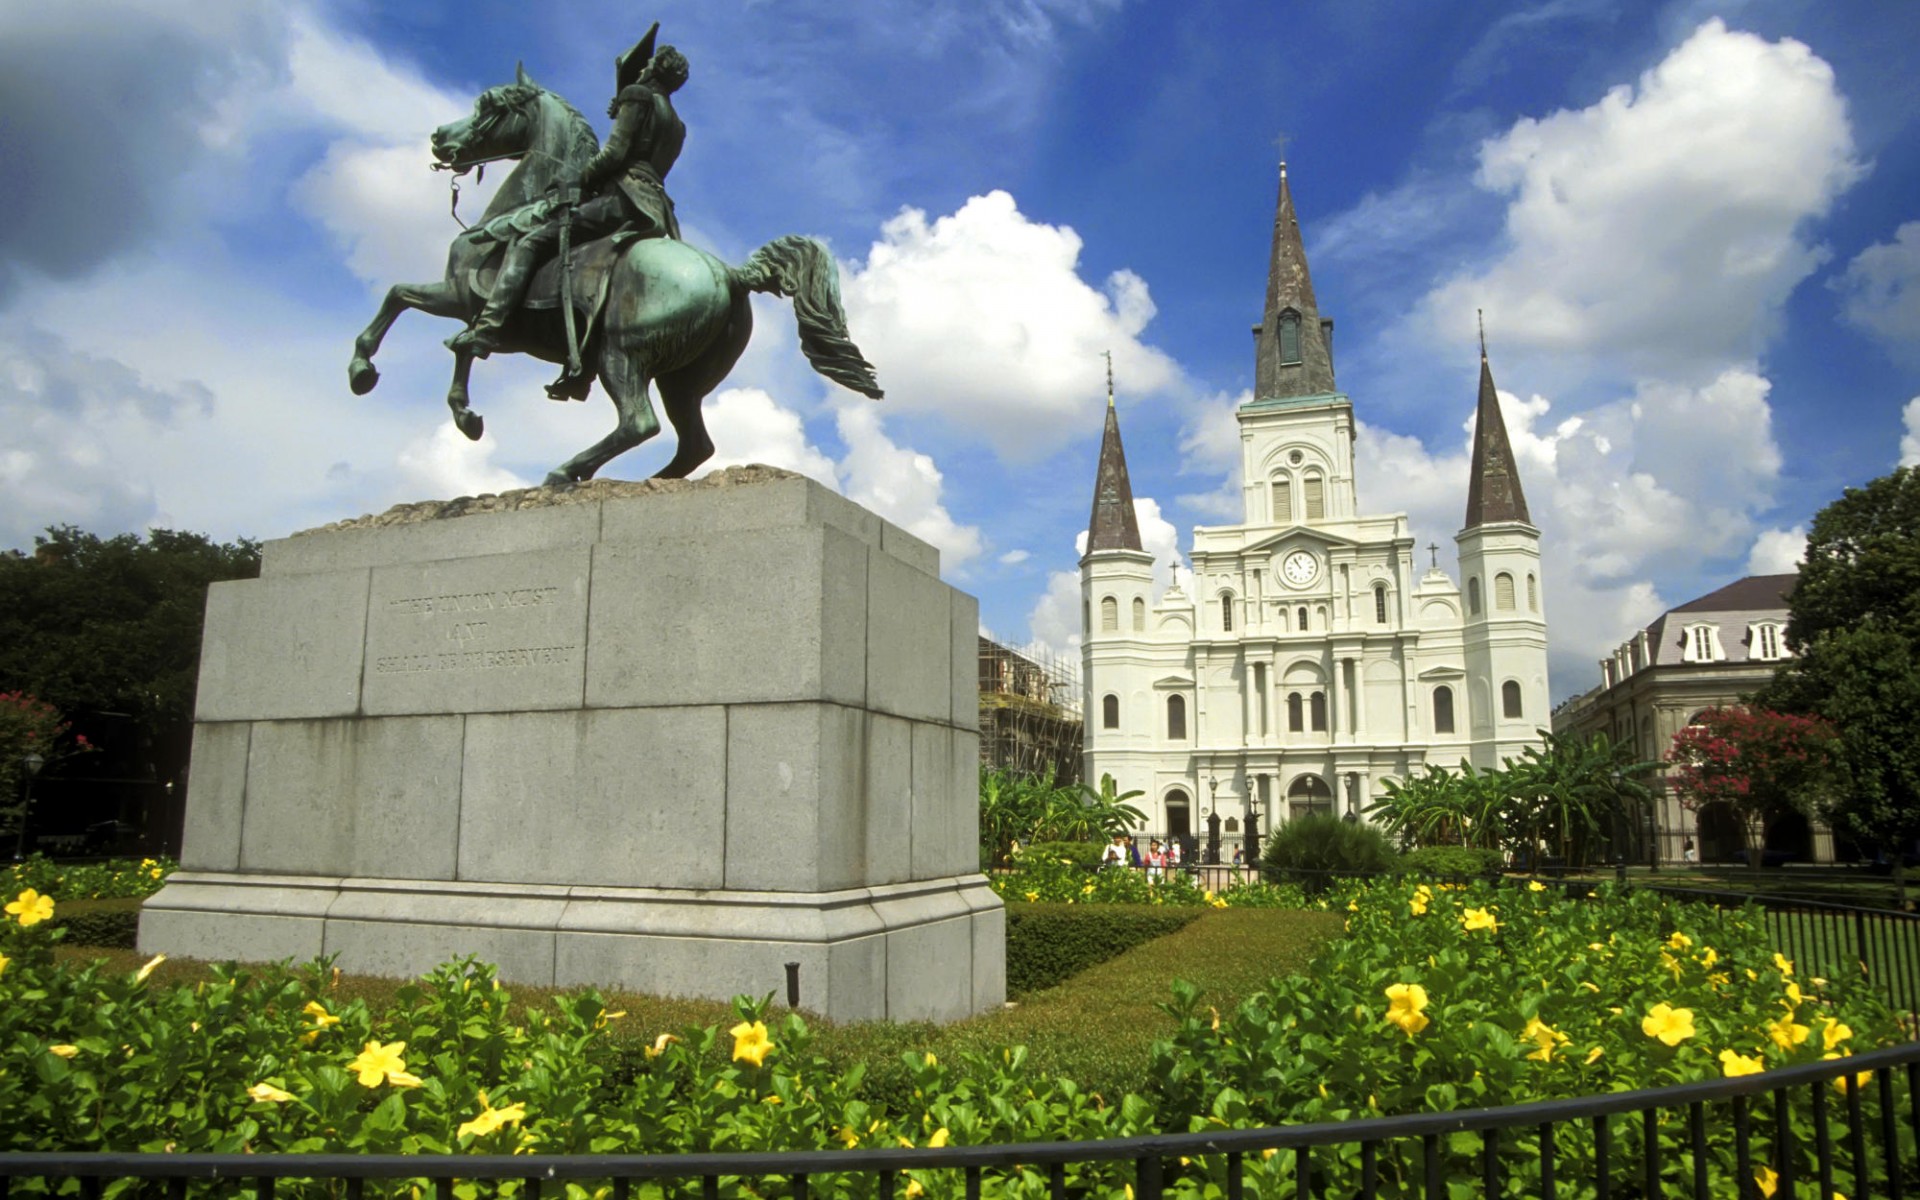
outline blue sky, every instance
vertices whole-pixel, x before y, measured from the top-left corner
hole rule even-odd
[[[450,234],[445,176],[427,170],[426,135],[523,64],[604,127],[613,60],[656,17],[693,66],[678,103],[690,134],[670,183],[688,237],[732,261],[789,231],[824,237],[841,261],[853,331],[889,393],[878,405],[831,389],[804,367],[783,302],[760,304],[755,344],[708,409],[721,464],[763,460],[810,473],[941,546],[949,580],[981,598],[983,625],[1005,641],[1071,648],[1078,618],[1075,539],[1087,518],[1110,348],[1143,530],[1171,573],[1197,525],[1234,519],[1233,406],[1250,387],[1276,176],[1284,145],[1322,311],[1337,319],[1337,374],[1360,419],[1359,486],[1365,509],[1406,512],[1450,567],[1477,371],[1473,311],[1485,308],[1492,359],[1536,522],[1543,527],[1556,701],[1593,683],[1597,656],[1664,609],[1748,572],[1788,569],[1812,511],[1848,487],[1920,458],[1920,91],[1907,57],[1920,40],[1920,6],[1904,2],[1160,3],[1084,0],[608,4],[75,3],[0,8],[0,400],[0,545],[24,546],[50,522],[110,532],[156,525],[267,538],[404,501],[526,485],[608,429],[609,407],[545,402],[540,364],[494,359],[475,370],[474,398],[490,433],[470,446],[445,421],[448,322],[404,316],[380,356],[384,382],[364,399],[344,387],[350,344],[389,282],[438,278]],[[673,452],[666,436],[615,461],[605,475],[643,478]]]

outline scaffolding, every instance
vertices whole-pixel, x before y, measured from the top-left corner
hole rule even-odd
[[[1081,687],[1077,663],[1037,644],[1017,651],[981,636],[978,643],[980,762],[985,766],[1049,778],[1060,784],[1079,783],[1082,748]]]

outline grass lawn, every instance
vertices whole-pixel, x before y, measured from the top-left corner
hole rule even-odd
[[[1276,976],[1302,971],[1324,943],[1341,933],[1341,917],[1333,913],[1271,909],[1210,910],[1177,933],[1154,940],[1005,1008],[950,1025],[811,1022],[820,1054],[844,1068],[864,1061],[876,1099],[910,1085],[898,1059],[903,1052],[933,1052],[946,1061],[1019,1043],[1028,1046],[1030,1064],[1037,1073],[1067,1075],[1088,1089],[1109,1094],[1146,1087],[1149,1050],[1154,1040],[1172,1031],[1172,1020],[1159,1010],[1175,977],[1194,983],[1223,1011]],[[725,1003],[607,992],[609,1008],[629,1014],[611,1027],[610,1047],[617,1056],[635,1056],[659,1033],[691,1025],[732,1024],[732,1009]],[[362,999],[376,1012],[392,1006],[402,981],[342,974],[332,994],[343,1000]],[[146,959],[135,951],[72,946],[59,949],[59,958],[76,965],[99,959],[109,969],[135,971]],[[192,985],[210,977],[207,963],[170,959],[153,976],[156,983]],[[540,1006],[559,989],[508,984],[518,1005]]]

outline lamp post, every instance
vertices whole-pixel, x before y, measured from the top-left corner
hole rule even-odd
[[[1250,785],[1243,795],[1245,819],[1245,861],[1250,870],[1256,869],[1259,858],[1258,812],[1252,787]]]
[[[1625,828],[1626,822],[1622,791],[1625,780],[1624,773],[1616,768],[1611,774],[1613,786],[1613,823],[1614,827],[1613,850],[1613,863],[1617,881],[1623,884],[1626,880]]]
[[[24,853],[24,843],[28,817],[30,812],[33,781],[45,764],[45,759],[38,753],[30,752],[21,759],[25,772],[24,793],[14,851],[13,860],[17,863],[23,861]]]
[[[1205,861],[1209,865],[1218,865],[1220,861],[1220,819],[1217,813],[1217,780],[1209,779],[1210,795],[1209,811],[1207,816],[1208,844]]]

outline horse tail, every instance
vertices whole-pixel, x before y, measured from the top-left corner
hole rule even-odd
[[[839,294],[837,267],[825,246],[814,238],[787,234],[757,249],[739,268],[729,268],[730,284],[752,291],[791,298],[799,327],[800,348],[817,372],[834,381],[875,400],[884,397],[871,367],[851,340]]]

